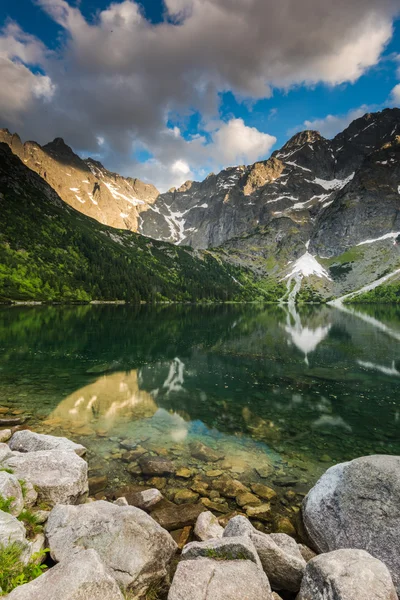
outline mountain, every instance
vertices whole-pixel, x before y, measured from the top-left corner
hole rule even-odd
[[[247,166],[230,167],[217,174],[211,174],[202,182],[187,182],[179,188],[160,195],[152,186],[111,173],[93,159],[82,160],[59,138],[42,148],[32,141],[22,145],[18,137],[4,130],[2,135],[8,145],[30,168],[39,173],[64,200],[78,210],[108,224],[135,230],[149,238],[200,251],[205,251],[227,269],[235,267],[252,276],[259,296],[275,299],[282,290],[282,301],[306,301],[337,298],[368,287],[366,298],[371,297],[371,284],[380,283],[386,288],[400,277],[400,207],[400,108],[365,114],[330,141],[316,131],[304,131],[296,134],[267,160]],[[374,292],[373,297],[400,297],[397,291]]]
[[[164,242],[159,242],[134,233],[105,226],[68,206],[47,182],[23,163],[6,144],[0,143],[0,300],[71,301],[109,300],[144,301],[244,300],[265,297],[265,292],[255,285],[253,275],[241,268],[224,263],[210,252],[178,247]]]
[[[12,134],[6,129],[1,129],[0,134],[0,142],[6,143],[17,156],[31,169],[40,175],[58,194],[65,202],[80,212],[95,219],[101,223],[118,228],[136,231],[138,227],[138,214],[157,199],[159,193],[154,186],[144,183],[138,179],[126,178],[109,171],[99,162],[90,158],[83,160],[60,138],[56,138],[53,142],[41,146],[35,142],[28,141],[23,144],[17,134]]]

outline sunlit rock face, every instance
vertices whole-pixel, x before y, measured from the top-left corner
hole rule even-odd
[[[78,431],[84,428],[107,430],[112,428],[115,422],[121,420],[130,421],[154,415],[158,407],[149,393],[140,389],[137,369],[129,372],[118,372],[102,376],[92,383],[78,390],[63,400],[51,414],[47,422],[54,425],[60,425]]]

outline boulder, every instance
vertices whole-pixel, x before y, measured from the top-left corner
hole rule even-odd
[[[5,471],[0,471],[0,497],[6,500],[12,499],[9,512],[14,516],[18,516],[21,512],[24,507],[24,500],[21,486],[16,476]]]
[[[298,544],[299,551],[306,562],[307,563],[313,558],[317,556],[317,554],[311,549],[307,546],[303,544]]]
[[[224,455],[219,452],[214,450],[208,446],[199,441],[197,441],[190,444],[190,450],[191,456],[199,460],[206,462],[216,462],[223,459]]]
[[[11,438],[12,434],[11,430],[9,429],[2,429],[4,430],[0,430],[0,443],[2,443],[6,442]]]
[[[219,560],[249,560],[253,562],[261,568],[260,560],[256,550],[250,538],[246,537],[228,537],[230,538],[215,539],[202,542],[192,542],[183,547],[181,560],[191,560],[199,558],[213,558]]]
[[[263,499],[269,501],[270,501],[276,498],[277,496],[276,491],[271,488],[267,486],[260,483],[256,483],[251,486],[252,491],[258,496]]]
[[[364,549],[380,560],[390,569],[398,594],[400,590],[400,457],[380,455],[374,455],[356,459],[350,462],[339,464],[328,469],[306,497],[303,503],[303,517],[306,530],[315,548],[321,553],[344,548],[355,548]]]
[[[290,537],[284,534],[272,534],[268,535],[257,531],[245,517],[237,516],[229,521],[224,531],[224,538],[235,537],[240,536],[249,538],[252,542],[259,556],[263,569],[269,580],[273,588],[278,590],[282,589],[290,591],[297,592],[300,588],[301,581],[305,571],[306,563],[301,554],[295,541]]]
[[[14,433],[10,440],[9,445],[11,450],[21,452],[31,452],[51,450],[73,451],[79,456],[83,456],[87,450],[83,445],[74,443],[67,438],[35,433],[29,430],[22,430]]]
[[[222,495],[229,498],[236,498],[238,495],[250,491],[239,480],[233,479],[228,476],[226,476],[213,480],[212,485],[213,489],[217,491]]]
[[[272,600],[270,585],[265,575],[254,562],[248,560],[216,561],[206,558],[200,558],[196,560],[189,560],[180,562],[174,577],[167,600]]]
[[[152,508],[164,499],[163,496],[159,490],[155,488],[145,490],[128,494],[126,498],[128,504],[134,506],[143,510],[149,510]]]
[[[0,443],[0,464],[9,457],[12,456],[12,451],[11,451],[9,446],[5,443]]]
[[[143,474],[145,475],[158,476],[174,474],[175,472],[175,468],[173,464],[169,459],[160,457],[148,456],[142,456],[139,460],[139,465]]]
[[[383,563],[363,550],[351,549],[344,549],[317,556],[308,563],[297,600],[397,600],[397,595],[388,569]]]
[[[26,544],[26,531],[24,526],[17,518],[10,514],[0,510],[0,545],[7,545],[14,542],[18,542],[24,545]]]
[[[198,517],[206,509],[200,504],[184,504],[179,506],[166,500],[161,501],[151,513],[151,516],[164,528],[169,531],[183,528],[190,525],[194,525]]]
[[[18,478],[30,483],[36,488],[39,500],[52,506],[63,503],[68,504],[78,503],[84,500],[88,492],[87,463],[74,452],[68,451],[54,450],[52,451],[38,451],[25,453],[13,452],[12,456],[6,459],[3,464],[11,469]]]
[[[197,519],[194,531],[195,536],[201,541],[204,541],[212,539],[218,539],[223,537],[224,530],[219,523],[217,518],[209,511],[201,513]]]
[[[63,562],[53,567],[31,582],[16,588],[7,596],[7,600],[115,600],[123,600],[124,597],[115,580],[108,572],[95,550],[89,548],[67,558]]]
[[[133,506],[120,506],[104,501],[97,501],[79,506],[58,505],[52,511],[47,522],[45,531],[52,558],[57,562],[62,562],[79,549],[86,548],[94,548],[121,587],[139,596],[145,593],[149,587],[166,576],[169,563],[176,552],[177,547],[171,536],[143,511]]]

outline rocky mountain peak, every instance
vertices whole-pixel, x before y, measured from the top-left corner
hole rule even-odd
[[[325,142],[325,138],[317,131],[313,130],[306,130],[295,134],[282,148],[279,152],[284,153],[298,148],[307,144],[312,144],[324,140]]]
[[[250,169],[246,178],[246,181],[243,188],[243,192],[246,196],[250,195],[259,188],[274,181],[280,177],[285,167],[283,163],[277,158],[274,157],[269,160],[255,163]]]

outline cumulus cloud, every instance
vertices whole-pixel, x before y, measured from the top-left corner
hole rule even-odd
[[[400,104],[400,84],[397,84],[393,89],[391,93],[390,100],[393,103],[397,106],[399,106]]]
[[[370,110],[370,106],[364,105],[358,108],[353,109],[342,115],[333,115],[329,114],[324,118],[312,120],[307,120],[295,130],[297,131],[305,129],[317,130],[325,137],[329,139],[334,137],[338,133],[342,131],[349,126],[352,121],[361,117]]]
[[[268,153],[273,143],[272,136],[248,127],[238,118],[214,127],[218,117],[219,93],[230,90],[241,99],[255,100],[272,96],[274,88],[287,89],[295,85],[313,85],[320,82],[330,85],[353,82],[378,61],[392,34],[392,23],[399,9],[398,0],[337,0],[333,2],[312,0],[164,0],[167,19],[163,23],[153,24],[146,20],[138,2],[131,0],[112,2],[91,21],[85,19],[78,6],[63,0],[34,0],[64,31],[65,36],[56,53],[50,54],[38,40],[25,34],[13,23],[0,34],[0,65],[1,73],[0,108],[7,125],[19,122],[21,135],[43,142],[55,136],[63,136],[75,148],[94,153],[100,151],[99,138],[110,150],[114,168],[128,170],[133,149],[140,145],[152,155],[151,172],[169,174],[158,178],[166,182],[179,175],[173,167],[180,160],[189,166],[188,174],[234,162],[250,162]],[[203,118],[199,139],[184,139],[179,128],[166,134],[166,124],[171,113],[186,117],[197,110]],[[214,123],[209,132],[207,123]]]

